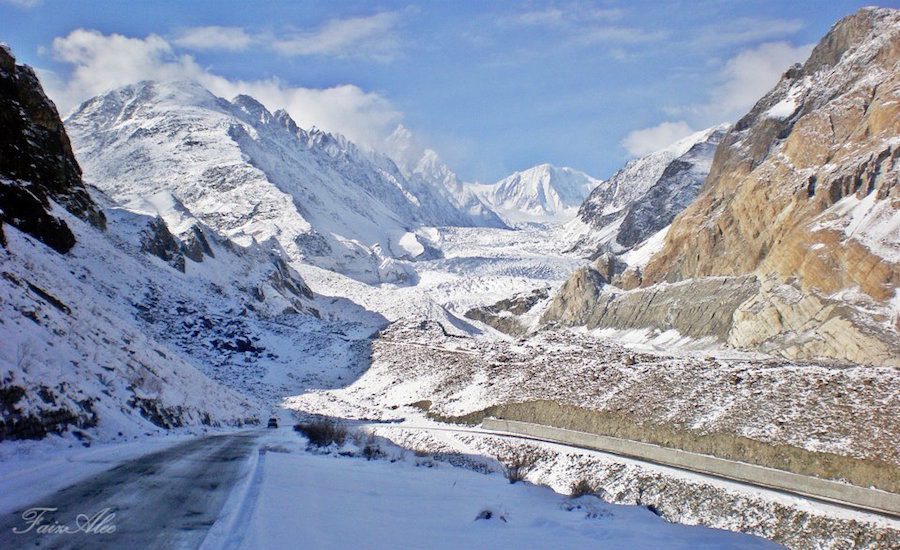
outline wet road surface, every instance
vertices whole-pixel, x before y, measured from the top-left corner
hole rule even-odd
[[[244,432],[239,434],[202,437],[123,463],[0,518],[0,548],[111,548],[131,550],[154,548],[197,548],[218,517],[234,485],[242,476],[242,466],[254,450],[258,433]],[[79,524],[89,532],[59,533],[45,532],[61,526],[76,531]],[[40,512],[42,508],[57,509]]]

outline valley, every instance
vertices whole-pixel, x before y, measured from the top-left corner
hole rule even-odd
[[[447,533],[446,548],[476,545],[696,547],[889,548],[900,546],[896,500],[900,490],[900,91],[900,10],[868,7],[842,19],[739,120],[692,132],[626,162],[606,180],[544,162],[490,183],[464,181],[402,124],[378,150],[316,127],[302,128],[288,112],[243,93],[224,99],[195,78],[151,79],[104,90],[61,117],[38,72],[0,47],[0,460],[8,472],[0,477],[0,542],[13,547],[26,510],[50,504],[70,516],[112,505],[121,515],[118,536],[104,541],[111,547],[275,548],[305,541],[316,547],[341,547],[346,526],[376,547],[420,546]],[[514,422],[681,456],[806,478],[860,491],[886,506],[868,507],[623,452],[496,429]],[[81,548],[86,539],[32,536],[28,544]]]

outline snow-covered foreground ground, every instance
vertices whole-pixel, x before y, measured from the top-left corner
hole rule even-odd
[[[491,547],[572,548],[596,545],[645,548],[765,548],[776,546],[764,540],[732,532],[667,523],[646,507],[610,505],[593,496],[570,498],[543,487],[524,483],[510,484],[487,459],[473,457],[470,463],[483,465],[477,470],[453,466],[425,453],[412,453],[379,439],[380,456],[370,461],[360,456],[360,444],[351,439],[341,447],[310,451],[305,438],[287,428],[219,434],[211,437],[172,437],[59,452],[58,456],[23,455],[6,464],[11,468],[1,477],[7,490],[0,498],[4,528],[0,540],[5,545],[26,544],[120,548],[124,545],[144,547],[263,548],[346,548],[350,542],[366,548],[483,548]],[[107,533],[46,534],[34,529],[17,535],[11,528],[28,529],[28,522],[20,518],[26,509],[38,506],[54,508],[45,523],[72,524],[77,513],[93,514],[108,506],[117,515],[108,522],[117,529]]]
[[[682,526],[666,522],[644,507],[611,505],[591,496],[574,499],[555,493],[551,489],[522,483],[512,484],[498,474],[487,475],[415,457],[395,462],[294,452],[267,452],[259,467],[263,470],[258,491],[258,503],[253,510],[242,548],[295,548],[299,541],[309,548],[346,548],[349,542],[367,548],[578,548],[598,546],[625,548],[765,548],[777,546],[761,539],[719,530]]]
[[[401,424],[371,424],[366,429],[408,450],[385,443],[389,457],[373,461],[333,453],[308,453],[304,439],[285,428],[258,433],[253,446],[237,445],[243,465],[228,470],[228,482],[205,489],[191,485],[189,498],[216,505],[202,507],[204,522],[183,535],[210,548],[346,547],[350,540],[368,548],[421,547],[579,547],[599,544],[614,547],[768,547],[772,543],[735,532],[768,522],[779,510],[808,507],[813,522],[824,522],[821,510],[797,499],[746,491],[612,456],[553,445],[538,445],[542,463],[527,479],[547,486],[508,483],[499,472],[504,453],[528,447],[524,442],[473,433],[450,433],[458,427],[429,421],[420,410],[409,406],[429,384],[441,383],[449,392],[463,383],[470,389],[447,404],[459,412],[481,408],[505,396],[485,377],[439,382],[457,371],[444,368],[424,385],[421,375],[397,382],[395,372],[378,362],[387,340],[370,341],[368,336],[388,322],[412,328],[427,320],[439,322],[444,336],[432,338],[422,324],[415,336],[396,343],[411,346],[441,345],[440,353],[428,353],[438,362],[446,353],[459,354],[467,368],[506,354],[506,347],[523,352],[525,344],[463,317],[468,308],[486,305],[520,292],[556,287],[585,260],[564,253],[552,230],[533,228],[518,230],[447,228],[433,231],[428,237],[443,252],[440,258],[405,263],[415,274],[413,285],[370,285],[317,267],[296,266],[317,296],[316,305],[325,321],[305,317],[286,324],[246,321],[247,329],[267,352],[251,362],[232,361],[208,367],[210,377],[252,399],[264,415],[274,409],[283,426],[291,425],[294,413],[318,413],[344,418],[405,419]],[[108,475],[119,466],[141,473],[141,456],[174,446],[195,444],[189,458],[177,452],[152,469],[147,482],[172,487],[176,497],[164,490],[159,498],[176,498],[183,488],[158,472],[172,471],[188,480],[196,461],[216,464],[216,445],[204,457],[202,431],[180,431],[123,444],[133,434],[98,440],[86,450],[72,436],[10,445],[0,455],[6,473],[0,477],[0,514],[36,504],[54,505],[54,496],[62,495],[70,505],[73,492],[99,490],[91,479],[103,479],[101,495],[125,495],[129,510],[171,510],[173,515],[188,511],[161,501],[136,504],[127,487],[144,487],[143,481]],[[626,341],[628,347],[681,347],[674,355],[707,354],[711,351],[703,341],[684,346],[678,335],[594,334]],[[577,479],[606,480],[613,476],[618,493],[572,499],[565,495]],[[179,528],[154,511],[152,527],[165,539]],[[688,526],[665,521],[646,507],[666,502],[665,516]],[[140,528],[123,520],[123,531],[140,538]],[[753,512],[735,521],[736,502]],[[556,354],[566,347],[557,342],[543,351]],[[186,349],[201,348],[192,342],[169,342]],[[588,367],[566,368],[571,377]],[[864,519],[845,515],[841,521],[853,522]],[[475,519],[487,510],[491,519]],[[707,524],[733,531],[699,527]],[[170,338],[160,329],[161,342]]]

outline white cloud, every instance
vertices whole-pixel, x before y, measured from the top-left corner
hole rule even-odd
[[[399,51],[399,41],[395,30],[401,19],[399,12],[381,12],[370,16],[331,20],[315,31],[297,33],[291,36],[274,41],[271,45],[272,49],[285,55],[331,55],[341,57],[357,57],[388,61],[396,57]]]
[[[754,48],[743,50],[724,64],[718,75],[719,84],[712,88],[707,100],[703,103],[665,109],[673,117],[687,118],[697,127],[707,127],[727,121],[734,122],[747,113],[758,100],[774,87],[783,73],[794,63],[804,61],[813,49],[813,44],[797,46],[784,42],[769,42]],[[661,148],[691,133],[692,126],[683,119],[676,122],[664,122],[654,127],[632,131],[621,143],[631,155],[640,156]]]
[[[718,25],[701,31],[694,41],[694,45],[710,48],[739,45],[780,38],[792,35],[805,27],[804,21],[795,19],[756,18],[744,17],[727,20],[727,25]]]
[[[665,122],[653,127],[632,131],[623,139],[621,143],[631,155],[638,157],[662,149],[695,131],[684,121]]]
[[[752,106],[776,84],[783,73],[794,63],[804,61],[812,51],[813,44],[797,46],[784,42],[770,42],[751,49],[744,50],[726,62],[719,75],[721,83],[712,90],[707,103],[691,107],[690,111],[696,112],[703,123],[709,125],[725,121],[734,121],[745,114]]]
[[[633,44],[656,41],[667,35],[662,31],[651,31],[638,28],[609,24],[622,18],[625,14],[624,10],[617,8],[602,8],[574,3],[563,6],[522,12],[501,19],[503,23],[521,27],[541,27],[564,33],[565,43],[583,46],[605,43]]]
[[[42,78],[50,96],[60,108],[60,113],[66,113],[83,101],[111,89],[142,80],[165,80],[188,79],[199,82],[215,94],[229,99],[240,93],[251,95],[273,110],[284,107],[302,127],[316,126],[325,130],[341,133],[355,142],[375,147],[393,130],[402,117],[387,99],[350,84],[321,89],[288,86],[276,79],[253,81],[235,81],[212,73],[202,67],[189,55],[178,55],[164,38],[152,34],[144,38],[132,38],[117,34],[104,35],[97,31],[78,29],[66,36],[53,39],[52,50],[56,58],[73,66],[68,78]]]
[[[663,31],[651,31],[632,27],[610,26],[592,26],[588,25],[581,29],[577,34],[573,36],[572,41],[583,45],[602,44],[635,44],[655,42],[661,40],[667,36],[667,32]]]
[[[562,7],[554,7],[538,10],[527,11],[515,14],[505,19],[510,23],[522,26],[548,26],[553,27],[568,24],[581,24],[593,21],[613,21],[622,18],[625,13],[623,9],[613,8],[601,8],[592,6],[572,4]]]
[[[15,6],[20,8],[27,9],[33,8],[41,4],[43,0],[0,0],[0,3],[2,3]]]
[[[243,29],[238,27],[207,26],[182,29],[173,40],[174,44],[188,49],[199,50],[210,50],[241,51],[246,49],[254,42],[254,38]]]

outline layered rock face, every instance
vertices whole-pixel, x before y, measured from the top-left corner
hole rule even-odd
[[[34,72],[30,67],[16,64],[16,60],[7,48],[0,44],[0,221],[7,223],[31,235],[61,253],[67,252],[75,243],[75,238],[65,222],[52,214],[51,200],[83,219],[103,228],[104,217],[88,195],[81,180],[81,170],[74,157],[70,143],[54,104],[46,97]]]
[[[723,341],[727,339],[732,327],[732,317],[741,305],[759,290],[759,282],[755,276],[698,278],[671,285],[663,285],[623,292],[613,291],[604,292],[605,281],[595,269],[587,267],[578,271],[564,284],[542,316],[541,321],[544,325],[583,326],[590,328],[606,328],[629,329],[650,327],[661,330],[677,330],[680,334],[694,338],[713,337]]]
[[[674,223],[660,252],[652,258],[643,273],[642,286],[707,275],[735,275],[756,272],[786,280],[794,277],[800,289],[829,295],[852,287],[878,303],[892,298],[900,281],[900,165],[900,101],[900,10],[865,9],[837,23],[803,66],[792,67],[775,87],[730,132],[719,147],[707,181],[699,197]]]

